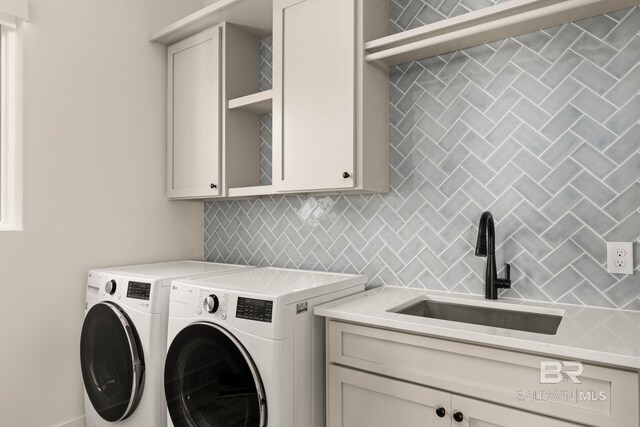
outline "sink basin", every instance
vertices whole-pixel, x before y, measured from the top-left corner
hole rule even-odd
[[[563,316],[532,312],[484,307],[431,300],[421,300],[406,307],[391,311],[396,313],[414,316],[431,318],[465,323],[523,331],[551,335],[555,335]]]

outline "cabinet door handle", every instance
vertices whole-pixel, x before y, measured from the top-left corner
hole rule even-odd
[[[347,172],[343,172],[342,177],[345,179],[349,178],[351,175]]]
[[[459,411],[455,411],[453,415],[453,419],[457,422],[462,422],[464,418],[463,413]]]
[[[211,189],[213,189],[217,188],[217,185],[213,183],[211,183],[210,186]]]
[[[436,410],[436,415],[441,418],[445,417],[446,413],[446,412],[445,408],[441,407],[438,407]]]

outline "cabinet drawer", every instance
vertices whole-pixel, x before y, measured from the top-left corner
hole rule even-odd
[[[578,385],[566,378],[558,384],[541,384],[540,361],[557,362],[553,356],[539,356],[393,331],[333,321],[328,322],[328,355],[330,363],[345,365],[387,376],[417,383],[518,408],[592,425],[613,426],[638,426],[638,373],[585,364]]]

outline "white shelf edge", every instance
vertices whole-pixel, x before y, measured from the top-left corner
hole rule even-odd
[[[408,44],[414,41],[418,41],[428,37],[431,37],[478,25],[485,22],[531,10],[531,8],[539,8],[541,4],[557,3],[566,0],[511,0],[499,4],[463,14],[447,19],[442,20],[426,25],[366,42],[365,49],[370,52],[374,52]]]
[[[366,61],[370,62],[381,61],[389,65],[393,65],[429,57],[507,38],[625,8],[640,4],[640,0],[512,0],[507,2],[397,34],[370,41],[365,43]]]
[[[154,32],[149,37],[150,41],[167,45],[183,39],[215,25],[225,22],[236,24],[257,35],[263,37],[272,33],[272,0],[218,0],[218,1]]]
[[[272,112],[272,108],[273,90],[271,89],[251,94],[243,97],[232,99],[228,101],[228,109],[231,110],[238,109],[255,113],[264,114]]]
[[[262,185],[260,186],[229,188],[228,191],[228,197],[246,197],[266,195],[276,194],[275,186],[271,185]]]

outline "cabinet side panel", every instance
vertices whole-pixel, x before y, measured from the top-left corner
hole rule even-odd
[[[358,0],[358,14],[357,69],[358,75],[357,98],[357,147],[358,177],[357,186],[367,191],[384,192],[389,192],[389,70],[387,65],[382,63],[367,63],[364,58],[364,42],[383,36],[388,32],[389,2],[385,0]]]

